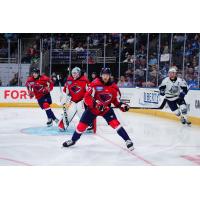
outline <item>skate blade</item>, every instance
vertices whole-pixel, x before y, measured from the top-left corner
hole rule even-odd
[[[132,145],[132,147],[128,148],[128,150],[133,151],[135,149]]]
[[[51,125],[47,125],[47,127],[52,127],[53,125],[52,123]]]

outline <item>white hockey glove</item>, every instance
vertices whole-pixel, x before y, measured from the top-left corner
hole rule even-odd
[[[71,96],[64,94],[63,93],[60,97],[60,101],[61,105],[66,105],[70,104],[71,100]]]

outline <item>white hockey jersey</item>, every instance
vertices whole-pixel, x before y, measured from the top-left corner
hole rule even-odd
[[[178,79],[175,81],[170,80],[169,76],[168,78],[167,76],[162,82],[160,86],[159,85],[159,89],[164,89],[165,91],[165,98],[169,100],[169,101],[173,101],[179,98],[179,95],[183,90],[184,87],[187,91],[188,89],[188,88],[187,84],[185,80],[180,78],[176,78]]]

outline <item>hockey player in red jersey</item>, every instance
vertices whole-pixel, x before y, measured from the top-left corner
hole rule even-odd
[[[97,116],[102,116],[112,128],[116,130],[117,132],[122,138],[126,143],[126,145],[129,150],[133,150],[134,149],[133,144],[127,133],[118,120],[112,108],[111,109],[111,104],[115,104],[113,105],[118,108],[122,111],[125,112],[129,110],[129,106],[127,104],[120,102],[120,95],[118,86],[114,83],[110,81],[111,73],[109,68],[103,68],[100,75],[100,78],[95,79],[90,85],[84,97],[84,99],[85,103],[88,107],[85,112],[84,112],[76,129],[76,130],[73,135],[71,140],[69,140],[63,143],[63,147],[68,147],[74,145],[80,138],[82,134],[91,123],[95,120]]]
[[[86,90],[87,85],[88,87],[89,82],[88,78],[85,76],[84,76],[79,67],[74,67],[72,70],[72,75],[68,77],[63,89],[64,95],[61,96],[61,104],[64,105],[67,109],[68,124],[69,123],[70,123],[75,115],[77,113],[79,117],[80,118],[85,110],[85,106],[83,101],[83,97],[84,97]],[[65,123],[64,115],[59,122],[58,124],[59,130],[64,131],[67,127],[67,123]]]
[[[31,98],[35,97],[36,98],[41,109],[45,110],[46,114],[48,119],[47,126],[52,126],[54,120],[57,124],[58,123],[58,119],[55,116],[53,112],[50,107],[50,106],[52,103],[52,101],[50,93],[53,89],[53,83],[51,79],[45,75],[40,75],[40,70],[37,68],[33,68],[32,72],[30,78],[29,76],[26,82],[26,86],[28,90],[28,93],[30,97]]]

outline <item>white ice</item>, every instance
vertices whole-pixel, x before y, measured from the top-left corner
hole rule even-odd
[[[35,166],[48,165],[98,165],[113,165],[111,166],[123,165],[200,165],[200,127],[196,126],[188,127],[182,125],[178,122],[140,114],[136,114],[131,112],[127,113],[116,112],[119,118],[135,144],[135,150],[131,152],[127,150],[124,142],[114,131],[99,119],[98,122],[97,134],[83,135],[76,145],[70,148],[62,148],[62,143],[66,140],[71,138],[71,135],[59,133],[55,135],[51,135],[51,130],[57,131],[56,127],[50,128],[45,127],[46,119],[45,113],[38,108],[0,108],[0,165],[31,165]],[[58,117],[62,109],[53,109]],[[38,134],[37,131],[41,129],[46,134]],[[26,130],[32,130],[33,134],[27,133]],[[47,136],[48,130],[50,134]],[[77,118],[74,122],[77,123]]]

